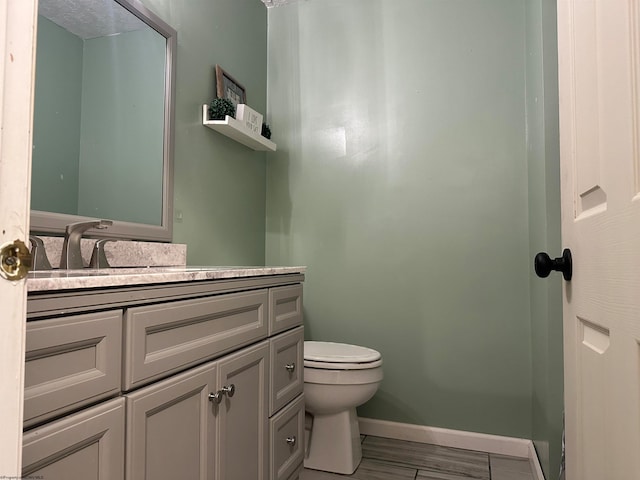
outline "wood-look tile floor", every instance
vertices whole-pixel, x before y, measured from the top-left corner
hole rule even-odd
[[[300,480],[334,480],[348,478],[363,480],[528,480],[535,480],[528,459],[518,458],[420,443],[369,436],[365,436],[362,443],[363,459],[355,473],[351,475],[341,475],[306,469],[300,474]]]

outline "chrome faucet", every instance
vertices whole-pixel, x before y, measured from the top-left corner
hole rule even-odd
[[[93,228],[100,229],[104,229],[113,224],[113,222],[108,220],[98,220],[94,221],[80,222],[70,224],[66,226],[65,234],[60,263],[60,269],[80,269],[84,268],[84,264],[81,252],[81,242],[82,234],[86,231]]]

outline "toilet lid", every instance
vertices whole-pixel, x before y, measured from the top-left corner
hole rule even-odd
[[[378,351],[364,347],[346,344],[329,342],[304,341],[304,361],[346,364],[354,364],[375,362],[381,359],[381,355]]]

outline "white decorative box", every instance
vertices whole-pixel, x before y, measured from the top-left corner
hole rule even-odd
[[[244,104],[238,104],[236,107],[236,119],[242,122],[242,124],[254,134],[261,135],[262,131],[262,127],[263,115],[252,109],[248,105]]]

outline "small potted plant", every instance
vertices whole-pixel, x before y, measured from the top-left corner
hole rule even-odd
[[[232,102],[228,99],[224,98],[216,98],[210,103],[209,110],[209,120],[224,120],[227,115],[235,119],[235,107]]]

